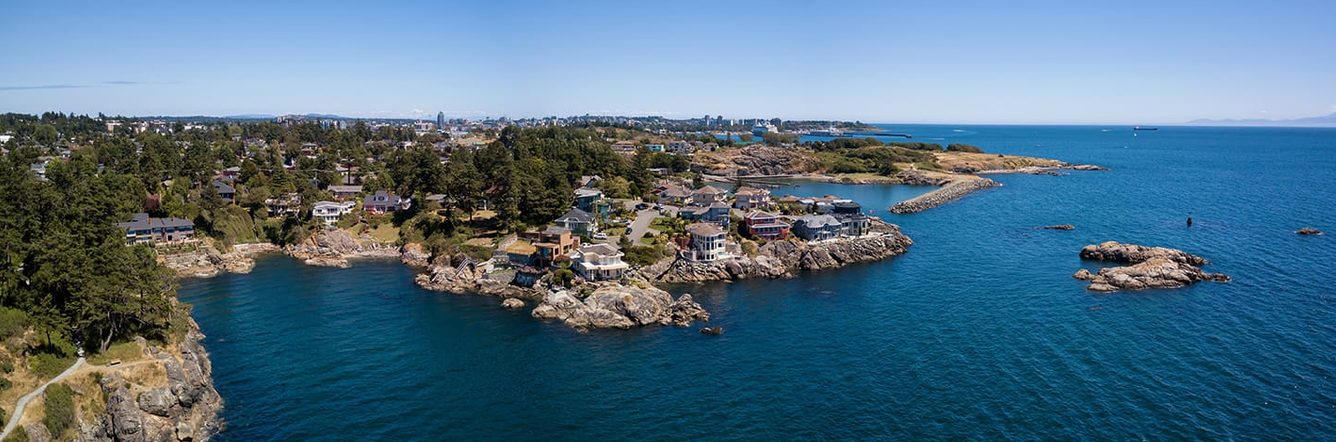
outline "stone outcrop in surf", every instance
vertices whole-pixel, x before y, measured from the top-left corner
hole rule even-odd
[[[460,295],[479,295],[512,298],[537,302],[543,300],[544,292],[540,289],[523,287],[511,284],[509,280],[492,279],[487,277],[490,267],[488,263],[478,263],[461,256],[451,258],[442,256],[428,268],[427,272],[416,276],[415,281],[418,285],[426,289]]]
[[[656,281],[670,283],[699,282],[756,278],[775,278],[790,277],[800,271],[833,269],[855,263],[875,261],[903,254],[912,243],[911,239],[902,233],[897,226],[873,218],[870,234],[858,237],[845,237],[817,242],[808,242],[796,239],[771,241],[759,247],[755,256],[737,256],[710,262],[699,262],[675,258],[664,271],[652,265],[653,271],[641,270],[641,274]]]
[[[559,320],[567,325],[580,330],[599,328],[611,328],[624,329],[655,324],[665,325],[688,326],[696,320],[708,321],[709,315],[700,304],[696,303],[688,293],[675,300],[666,291],[656,288],[641,280],[632,280],[627,284],[612,282],[591,283],[574,289],[549,292],[531,314],[535,318],[547,320]]]
[[[1110,241],[1084,247],[1078,255],[1083,259],[1130,264],[1126,266],[1105,268],[1093,273],[1086,269],[1079,269],[1072,277],[1089,282],[1088,290],[1104,292],[1158,288],[1179,288],[1202,281],[1228,282],[1230,278],[1225,274],[1204,272],[1200,267],[1210,262],[1204,258],[1178,250],[1160,247],[1149,247]]]
[[[356,258],[397,258],[401,256],[398,248],[392,245],[378,243],[368,237],[356,238],[345,230],[333,228],[326,228],[298,243],[289,245],[284,249],[287,254],[303,261],[309,265],[337,267],[350,267],[349,259]]]
[[[998,182],[984,178],[979,179],[957,180],[949,183],[936,190],[896,204],[889,209],[892,213],[901,214],[915,213],[948,203],[971,193],[988,188],[1002,186]]]
[[[1322,231],[1315,228],[1308,227],[1304,227],[1296,231],[1297,234],[1310,236],[1317,235],[1322,235],[1323,233]]]

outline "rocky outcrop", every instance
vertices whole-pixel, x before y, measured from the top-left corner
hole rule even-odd
[[[325,228],[300,243],[290,245],[285,248],[285,252],[309,265],[336,267],[350,267],[349,259],[362,258],[397,258],[401,256],[399,249],[391,245],[378,243],[365,235],[361,238],[355,238],[345,230],[334,228]]]
[[[755,257],[740,256],[709,262],[698,262],[681,259],[675,260],[664,272],[653,274],[641,269],[641,274],[661,282],[674,283],[748,279],[753,278],[775,278],[790,277],[800,271],[833,269],[856,263],[880,260],[904,253],[913,242],[896,226],[873,218],[872,233],[861,237],[836,239],[812,243],[796,239],[771,241],[760,247]]]
[[[948,178],[940,176],[931,176],[920,171],[916,170],[907,170],[896,173],[895,178],[899,180],[901,184],[921,186],[942,186],[950,181]]]
[[[952,181],[936,190],[896,204],[889,209],[892,213],[901,214],[915,213],[945,204],[977,191],[988,188],[1001,186],[1001,183],[985,178],[967,179]]]
[[[204,278],[216,276],[223,273],[249,273],[255,266],[254,258],[258,255],[280,251],[278,247],[270,243],[238,244],[233,246],[232,251],[225,253],[220,253],[213,245],[206,241],[198,244],[194,250],[189,250],[172,252],[160,251],[159,258],[160,262],[166,267],[173,270],[180,277],[197,277]]]
[[[1296,231],[1297,234],[1302,235],[1321,235],[1324,233],[1316,228],[1306,227],[1300,229]]]
[[[1155,288],[1179,288],[1201,281],[1227,282],[1230,278],[1225,274],[1204,272],[1200,267],[1209,263],[1205,258],[1174,249],[1109,242],[1084,247],[1079,254],[1082,259],[1125,263],[1130,265],[1100,269],[1096,274],[1081,268],[1072,277],[1089,282],[1088,290],[1106,292]]]
[[[1052,230],[1074,230],[1075,226],[1071,224],[1058,224],[1054,225],[1042,226],[1041,229]]]
[[[543,299],[543,291],[539,289],[522,287],[500,280],[487,278],[487,274],[490,264],[486,262],[478,263],[448,259],[443,259],[430,266],[427,272],[416,276],[415,281],[418,285],[429,290],[438,291],[461,295],[479,295],[512,298],[537,302]],[[461,262],[465,265],[450,265],[455,261]]]
[[[400,250],[400,256],[401,262],[407,265],[417,267],[425,267],[429,266],[431,257],[431,252],[423,245],[419,243],[406,243]]]
[[[521,309],[526,305],[524,301],[520,299],[516,298],[505,298],[501,304],[502,307],[509,310]]]
[[[666,291],[653,287],[641,280],[632,280],[630,284],[611,282],[592,283],[577,289],[549,292],[531,314],[534,318],[546,320],[559,320],[567,325],[580,330],[599,328],[609,328],[626,329],[654,324],[688,326],[696,320],[708,321],[710,315],[686,293],[675,300]]]
[[[200,343],[203,337],[194,321],[190,319],[190,328],[184,340],[172,352],[156,347],[146,347],[152,363],[159,365],[165,378],[158,382],[132,381],[114,371],[102,377],[99,386],[106,401],[105,411],[96,416],[80,418],[79,440],[90,441],[197,441],[206,440],[219,431],[221,425],[218,416],[223,404],[210,378],[212,368],[206,352]]]

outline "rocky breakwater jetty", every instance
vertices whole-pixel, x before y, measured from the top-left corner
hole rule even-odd
[[[309,265],[336,267],[350,267],[349,259],[362,258],[401,258],[400,248],[391,245],[379,243],[368,237],[356,238],[345,230],[333,228],[326,228],[298,243],[287,246],[285,252]]]
[[[791,277],[800,271],[836,269],[854,263],[875,261],[903,254],[912,243],[911,239],[900,231],[899,227],[874,218],[870,220],[871,224],[870,234],[858,237],[845,237],[815,242],[810,242],[794,239],[770,241],[759,248],[755,256],[737,256],[709,262],[699,262],[676,258],[664,271],[657,273],[648,273],[643,268],[641,274],[660,282],[671,283],[699,282],[756,278],[776,278]]]
[[[655,324],[663,325],[690,326],[695,320],[708,321],[710,314],[687,293],[674,300],[666,291],[653,287],[643,280],[633,279],[626,284],[611,282],[590,283],[573,289],[548,292],[531,314],[535,318],[545,320],[558,320],[580,331],[599,328],[627,329]]]
[[[1110,241],[1084,247],[1079,254],[1081,259],[1131,264],[1126,266],[1105,268],[1093,273],[1085,269],[1078,270],[1072,277],[1089,282],[1088,290],[1103,292],[1157,288],[1179,288],[1201,281],[1229,282],[1230,277],[1221,273],[1207,273],[1199,267],[1210,263],[1204,258],[1174,249],[1127,244]]]
[[[226,253],[219,252],[210,242],[198,242],[192,249],[181,250],[174,252],[159,252],[159,259],[162,264],[182,277],[197,277],[204,278],[216,276],[222,273],[249,273],[255,266],[254,257],[261,254],[276,252],[280,250],[278,246],[267,243],[241,244],[234,245],[231,251]]]
[[[915,213],[943,205],[977,191],[988,188],[1002,186],[998,182],[984,178],[974,178],[970,179],[961,179],[949,181],[940,188],[933,191],[896,204],[889,209],[892,213],[903,214]]]
[[[199,332],[197,324],[191,319],[186,337],[176,348],[166,349],[153,346],[144,346],[153,369],[144,371],[152,374],[146,377],[122,374],[115,370],[103,376],[97,385],[106,401],[106,408],[93,416],[80,416],[78,441],[206,441],[220,430],[219,416],[223,403],[213,384],[211,363],[207,353],[200,343],[204,336]]]

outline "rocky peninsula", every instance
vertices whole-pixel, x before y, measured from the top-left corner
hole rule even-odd
[[[212,240],[207,239],[194,244],[192,248],[175,252],[165,252],[158,255],[161,263],[181,277],[209,278],[224,273],[249,273],[255,266],[254,258],[259,255],[281,251],[278,246],[267,243],[251,243],[234,245],[228,253],[219,252]]]
[[[1105,268],[1093,273],[1086,269],[1080,269],[1072,277],[1089,282],[1088,290],[1102,292],[1159,288],[1179,288],[1202,281],[1228,282],[1230,278],[1226,274],[1205,272],[1200,267],[1210,263],[1204,258],[1174,249],[1127,244],[1111,241],[1084,247],[1079,255],[1082,259],[1130,264],[1125,266]]]
[[[770,241],[760,246],[754,256],[735,256],[711,262],[700,262],[674,258],[640,270],[640,274],[653,281],[665,283],[680,283],[736,280],[754,278],[780,278],[791,277],[801,271],[812,271],[833,269],[855,263],[875,261],[903,254],[913,242],[910,238],[902,233],[898,226],[874,218],[870,219],[871,233],[858,237],[844,237],[823,241],[809,242],[791,238],[783,240]]]
[[[1001,186],[1001,184],[988,178],[977,178],[971,179],[961,179],[952,181],[933,191],[896,204],[889,209],[892,213],[901,214],[915,213],[942,205],[961,198],[971,193],[988,188]]]
[[[614,282],[603,282],[587,284],[576,289],[548,292],[531,314],[534,318],[546,320],[558,320],[578,330],[586,330],[594,328],[609,328],[626,329],[654,324],[687,327],[697,320],[709,321],[709,313],[688,294],[684,294],[675,300],[665,291],[654,287],[642,280],[632,279],[625,284]]]

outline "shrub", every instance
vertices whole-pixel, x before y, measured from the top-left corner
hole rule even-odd
[[[74,424],[74,403],[73,399],[74,393],[70,387],[62,383],[58,383],[48,387],[45,392],[45,415],[43,419],[43,423],[52,436],[57,439],[63,439],[59,437]]]
[[[65,357],[50,353],[38,353],[31,358],[30,365],[34,374],[44,378],[52,378],[59,374],[73,364],[73,358]]]
[[[24,332],[29,325],[30,321],[28,315],[24,312],[20,310],[4,307],[0,307],[0,340],[4,340],[12,337],[19,336]]]
[[[949,144],[946,149],[947,151],[958,152],[962,152],[981,153],[984,151],[982,149],[976,146],[967,144]]]
[[[4,442],[27,442],[30,440],[28,435],[25,429],[21,426],[16,426],[14,431],[6,438],[5,437]]]
[[[645,245],[646,246],[634,246],[624,250],[624,260],[631,265],[642,266],[650,265],[662,259],[665,255],[662,247]]]
[[[12,385],[11,381],[4,377],[0,377],[0,392],[2,392],[9,389]],[[2,424],[3,419],[0,419],[0,424]]]
[[[893,142],[889,144],[895,147],[899,147],[913,150],[926,151],[941,151],[942,147],[940,144],[919,142]]]

